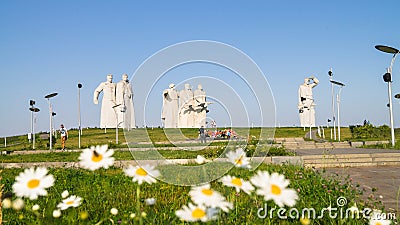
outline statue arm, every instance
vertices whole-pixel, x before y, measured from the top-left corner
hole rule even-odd
[[[312,88],[318,85],[319,81],[316,77],[313,76],[312,79],[313,79],[313,83],[311,85]]]
[[[95,89],[93,99],[94,104],[98,104],[98,99],[99,95],[103,90],[103,83],[102,83]]]

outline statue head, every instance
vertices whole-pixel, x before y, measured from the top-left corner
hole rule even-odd
[[[201,90],[203,89],[201,84],[198,84],[198,89]]]
[[[175,86],[175,84],[171,83],[169,86],[169,88],[173,89]]]
[[[125,81],[129,81],[128,76],[127,74],[123,74],[122,76],[122,80]]]
[[[107,77],[107,82],[108,82],[112,83],[113,75],[112,74],[108,74]]]
[[[190,84],[187,84],[186,82],[185,86],[185,90],[190,90]]]

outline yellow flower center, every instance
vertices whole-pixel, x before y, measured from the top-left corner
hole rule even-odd
[[[237,186],[241,187],[242,186],[242,182],[239,178],[236,178],[232,179],[231,183]]]
[[[276,195],[280,195],[281,193],[282,192],[280,187],[274,184],[271,185],[271,190],[272,194]]]
[[[235,164],[242,165],[242,157],[244,156],[239,157],[241,158],[235,160]]]
[[[211,196],[213,193],[213,191],[209,189],[202,189],[202,193],[206,195]]]
[[[206,215],[205,211],[199,208],[197,208],[193,210],[192,213],[192,217],[198,219],[202,218]]]
[[[33,189],[38,187],[40,183],[40,180],[36,179],[34,179],[30,180],[27,184],[28,188]]]
[[[374,225],[383,225],[379,222],[378,222]]]
[[[142,168],[140,168],[136,170],[136,174],[140,176],[146,176],[148,173]]]
[[[70,205],[71,205],[75,202],[73,201],[69,201],[65,204]]]
[[[103,158],[103,156],[95,151],[94,150],[92,157],[92,161],[98,163],[96,162],[100,162]]]

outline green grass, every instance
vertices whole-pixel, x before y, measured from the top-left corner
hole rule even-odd
[[[138,199],[140,203],[140,211],[148,213],[144,220],[144,224],[184,224],[175,215],[175,211],[190,202],[189,192],[191,187],[183,186],[177,186],[161,182],[152,185],[144,184],[140,186],[140,195],[139,200],[136,196],[137,183],[133,183],[131,178],[124,176],[120,169],[113,168],[106,170],[102,169],[94,172],[78,169],[50,169],[49,173],[53,174],[56,180],[55,185],[48,189],[48,196],[41,197],[37,200],[26,200],[26,208],[20,212],[10,209],[3,209],[3,224],[95,224],[101,221],[105,222],[101,224],[118,224],[118,220],[123,224],[138,224],[138,220],[129,218],[130,213],[141,214],[137,210],[136,203]],[[309,169],[296,166],[285,165],[281,166],[273,165],[261,165],[257,170],[265,170],[282,174],[291,181],[289,187],[299,192],[299,200],[295,206],[300,212],[304,208],[314,208],[318,212],[329,206],[337,208],[336,198],[345,197],[349,202],[343,209],[349,208],[356,201],[359,208],[369,207],[374,208],[381,207],[374,201],[362,202],[359,198],[362,193],[356,189],[347,178],[343,181],[328,179],[324,175]],[[207,224],[299,224],[298,219],[279,219],[277,214],[264,219],[257,216],[257,211],[267,203],[269,208],[275,207],[279,209],[271,200],[267,202],[261,197],[254,194],[250,196],[242,192],[237,195],[233,189],[222,185],[218,181],[213,181],[210,186],[224,195],[230,201],[234,203],[234,208],[228,213],[221,212],[218,220]],[[62,217],[57,219],[52,217],[52,212],[61,200],[61,194],[64,190],[68,190],[70,194],[77,195],[84,199],[82,205],[77,208],[71,208],[64,211]],[[331,219],[326,211],[324,217],[313,221],[313,224],[366,224],[366,219]],[[4,169],[2,172],[4,191],[9,192],[16,176],[23,169]],[[243,169],[234,168],[228,173],[247,180],[256,173]],[[147,206],[142,202],[147,198],[156,198],[157,202],[154,206]],[[30,209],[35,203],[40,205],[40,212],[36,216]],[[117,208],[120,212],[115,216],[110,214],[110,208]],[[88,219],[83,219],[79,216],[83,213],[89,214]]]
[[[0,163],[17,163],[40,162],[71,162],[76,161],[79,156],[80,152],[47,152],[49,153],[35,154],[9,155],[0,155]],[[202,150],[197,151],[179,150],[168,150],[158,149],[157,152],[167,159],[195,159],[198,155],[202,155],[208,159],[212,159],[223,156],[224,149],[222,146],[217,148],[206,148]],[[293,155],[293,153],[285,150],[283,147],[271,147],[270,149],[264,148],[256,155],[259,156],[284,156]],[[134,154],[138,159],[159,159],[158,154],[154,151],[135,151]],[[116,150],[113,156],[117,160],[133,160],[134,158],[130,151],[124,151]],[[249,157],[254,155],[255,146],[251,145],[245,148]]]

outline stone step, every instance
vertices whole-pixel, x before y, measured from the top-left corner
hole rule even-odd
[[[324,167],[350,167],[373,166],[394,166],[400,165],[400,153],[372,153],[370,154],[348,154],[326,155],[314,155],[302,156],[303,164],[304,166],[309,167],[321,168]]]

